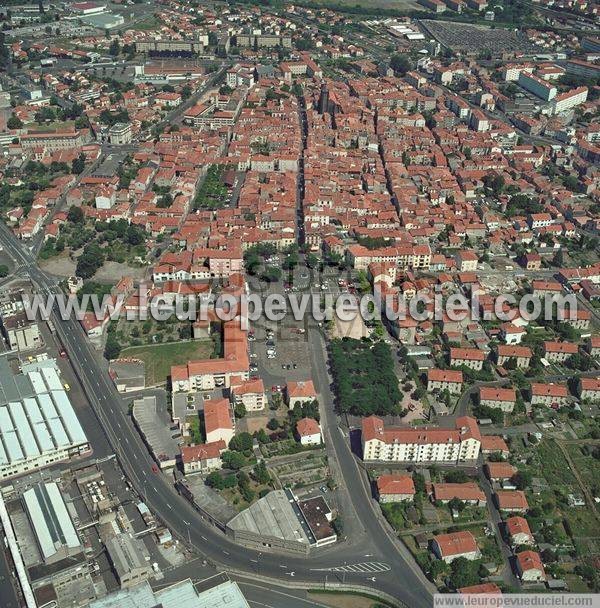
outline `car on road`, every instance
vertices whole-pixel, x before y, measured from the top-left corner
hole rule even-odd
[[[152,468],[151,466],[152,472],[157,473],[159,472],[158,466],[156,464],[152,464]]]

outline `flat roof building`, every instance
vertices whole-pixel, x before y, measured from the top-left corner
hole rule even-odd
[[[226,573],[220,574],[194,584],[190,579],[178,582],[164,589],[153,591],[148,582],[126,590],[122,590],[90,603],[88,608],[150,608],[159,606],[165,608],[250,608],[236,582],[230,580]]]
[[[0,479],[8,478],[89,452],[90,448],[87,438],[59,377],[57,367],[43,367],[39,370],[13,375],[5,357],[0,359]]]

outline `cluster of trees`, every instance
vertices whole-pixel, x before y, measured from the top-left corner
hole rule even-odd
[[[85,280],[91,278],[104,263],[104,254],[98,243],[92,242],[84,247],[83,252],[77,261],[76,274]]]
[[[506,215],[510,217],[517,215],[523,215],[539,213],[543,212],[544,208],[539,199],[523,194],[519,194],[512,196],[507,206]]]
[[[389,241],[384,237],[373,237],[367,236],[365,237],[358,237],[358,243],[363,246],[370,250],[378,249],[385,247],[389,245]]]
[[[99,117],[99,121],[103,124],[108,126],[112,126],[117,123],[127,123],[130,119],[128,111],[123,109],[115,112],[106,109],[101,112]]]
[[[394,414],[398,413],[398,404],[402,397],[394,370],[394,363],[389,346],[381,341],[374,344],[369,340],[359,340],[348,338],[332,341],[330,348],[330,359],[338,407],[341,412],[364,416]]]
[[[105,345],[104,356],[108,361],[118,358],[121,351],[121,346],[116,335],[115,323],[110,322],[108,327],[107,334],[107,339]]]

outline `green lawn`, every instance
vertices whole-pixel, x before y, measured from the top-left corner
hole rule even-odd
[[[145,361],[146,386],[152,386],[165,383],[167,378],[170,374],[170,369],[172,365],[184,364],[191,360],[210,358],[213,351],[213,342],[209,340],[194,340],[194,341],[149,345],[124,349],[121,353],[121,357],[132,357]]]

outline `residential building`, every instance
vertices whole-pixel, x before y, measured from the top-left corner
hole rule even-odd
[[[286,385],[286,395],[288,406],[291,410],[297,403],[301,404],[313,402],[318,397],[312,380],[307,380],[305,381],[288,381]]]
[[[527,520],[521,516],[514,516],[507,518],[505,523],[506,535],[512,547],[516,547],[522,545],[534,545],[535,541]]]
[[[505,366],[510,363],[515,365],[519,369],[525,369],[529,367],[530,361],[533,355],[532,350],[526,346],[502,345],[498,345],[497,350],[497,363],[501,366]]]
[[[475,560],[481,558],[481,553],[479,549],[475,538],[471,532],[466,530],[445,534],[441,534],[433,537],[432,544],[432,551],[437,557],[447,563],[450,563],[460,557],[470,560]]]
[[[584,401],[595,402],[600,401],[600,378],[595,378],[581,377],[578,382],[578,392],[580,399]]]
[[[516,567],[519,578],[524,582],[542,582],[546,580],[546,576],[543,564],[539,553],[529,550],[516,553]]]
[[[235,424],[232,410],[229,401],[223,398],[218,399],[210,399],[204,401],[204,418],[206,441],[207,444],[223,441],[228,446],[235,433]]]
[[[317,421],[312,418],[303,418],[297,422],[296,428],[296,432],[300,442],[303,446],[314,445],[320,445],[322,442],[322,435],[320,426]]]
[[[247,412],[252,412],[261,411],[265,408],[267,401],[263,380],[260,378],[245,380],[232,380],[230,392],[234,405],[242,404]]]
[[[524,492],[519,490],[496,490],[495,497],[497,506],[500,511],[524,513],[530,508]]]
[[[194,446],[186,446],[181,448],[181,460],[184,473],[188,474],[197,472],[206,473],[222,468],[221,454],[228,448],[223,439],[213,443],[202,444]]]
[[[543,345],[544,347],[544,358],[551,363],[561,363],[567,361],[569,358],[578,353],[578,345],[574,343],[570,342],[548,341],[544,341]]]
[[[428,370],[427,376],[427,391],[432,392],[436,390],[441,391],[447,390],[453,394],[461,393],[463,382],[463,372],[459,370],[444,370],[435,368]]]
[[[434,500],[445,504],[456,498],[465,503],[477,506],[481,506],[486,504],[486,496],[476,482],[465,482],[463,483],[433,483],[433,496]]]
[[[543,405],[553,407],[557,407],[567,405],[570,399],[567,384],[545,383],[531,383],[531,405]]]
[[[376,481],[378,499],[380,503],[390,503],[401,502],[413,499],[416,492],[412,476],[407,474],[404,475],[394,474],[382,475]]]
[[[470,417],[461,417],[457,419],[455,429],[423,428],[393,428],[385,429],[383,420],[373,415],[364,419],[362,425],[362,439],[363,457],[365,461],[394,462],[447,462],[451,463],[468,462],[476,460],[479,454],[481,443],[481,437],[476,420]]]
[[[485,462],[484,469],[486,475],[490,481],[503,481],[511,479],[516,474],[517,470],[514,466],[507,462],[490,462]]]
[[[513,411],[516,401],[516,392],[514,388],[503,388],[487,386],[482,386],[479,390],[479,403],[483,406],[501,409],[504,413],[509,413]]]
[[[450,348],[450,366],[464,366],[474,370],[479,371],[482,369],[485,358],[485,354],[483,351],[476,348]]]

